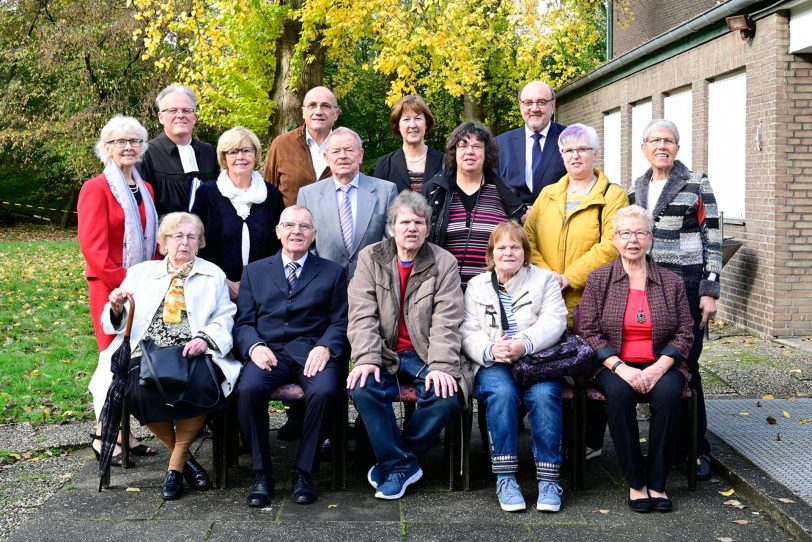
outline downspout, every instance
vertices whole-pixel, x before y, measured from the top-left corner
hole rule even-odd
[[[634,63],[654,52],[714,24],[728,16],[739,14],[747,8],[754,5],[764,3],[759,0],[731,0],[705,12],[673,29],[634,49],[600,66],[591,72],[555,91],[558,99],[582,87],[590,84],[619,69]],[[610,6],[613,0],[606,0]],[[607,22],[607,30],[611,23]]]
[[[606,53],[605,57],[606,61],[611,60],[613,55],[613,45],[614,15],[613,4],[614,0],[606,0]]]

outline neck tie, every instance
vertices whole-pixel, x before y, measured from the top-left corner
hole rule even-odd
[[[296,274],[297,269],[300,267],[298,263],[294,261],[290,261],[286,266],[287,274],[287,280],[290,292],[293,289],[297,279]]]
[[[340,217],[340,222],[344,243],[348,251],[351,249],[353,242],[353,227],[352,212],[349,195],[349,192],[353,185],[343,185],[338,188],[341,192],[341,199],[339,207]]]
[[[540,181],[541,171],[541,161],[542,151],[540,141],[543,135],[539,133],[535,133],[531,136],[534,140],[532,151],[532,160],[531,164],[532,178],[532,186],[529,187],[532,192]]]

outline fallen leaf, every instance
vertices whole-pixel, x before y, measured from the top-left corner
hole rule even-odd
[[[739,412],[739,415],[744,416],[748,416],[751,414],[748,412]]]
[[[599,509],[598,512],[602,514],[608,514],[609,510],[607,509]]]
[[[736,491],[732,488],[729,489],[724,491],[719,491],[718,493],[723,496],[728,497],[734,494],[735,492]]]
[[[767,423],[771,425],[775,425],[777,424],[777,420],[771,416],[768,416],[766,419]]]
[[[126,490],[126,492],[139,492],[141,491],[140,488],[136,487],[127,487]]]
[[[777,433],[776,436],[776,441],[781,441],[781,438],[780,433]]]
[[[788,419],[791,419],[791,415],[788,411],[784,410],[783,412],[783,416]]]
[[[640,443],[646,443],[647,441],[648,440],[644,437],[641,437],[639,440]]]
[[[767,394],[762,397],[762,400],[772,400],[774,399],[774,395],[772,394]]]
[[[804,419],[800,419],[798,422],[799,425],[804,425],[807,423],[808,423],[812,422],[812,418],[802,418]]]
[[[792,369],[787,372],[800,374],[802,373],[801,369]]]
[[[724,501],[724,503],[723,504],[731,506],[738,506],[741,504],[740,501],[739,501],[735,499],[729,499],[731,500]]]
[[[732,522],[741,525],[747,525],[751,522],[749,520],[741,519],[735,519],[737,520],[732,520]]]
[[[734,542],[733,538],[727,537],[718,537],[716,540],[719,542]]]
[[[788,504],[794,504],[797,502],[793,500],[788,498],[782,498],[784,497],[776,499],[780,501],[780,502]]]
[[[338,505],[336,504],[329,504],[328,507],[328,509],[332,509],[337,508]]]
[[[760,401],[757,401],[756,406],[756,407],[761,408],[762,406]]]

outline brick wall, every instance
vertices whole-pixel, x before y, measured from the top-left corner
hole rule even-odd
[[[620,11],[616,6],[613,39],[613,57],[617,57],[692,18],[716,5],[716,0],[629,0],[629,5],[633,15],[630,21],[625,19]],[[613,2],[617,6],[617,0]]]
[[[630,134],[632,104],[651,98],[654,118],[662,115],[665,94],[678,89],[691,88],[695,121],[693,127],[693,168],[699,172],[707,170],[707,85],[716,77],[743,70],[747,73],[746,168],[745,224],[725,224],[725,233],[743,240],[745,245],[723,270],[720,317],[770,336],[812,335],[812,171],[812,58],[788,54],[788,14],[778,13],[758,21],[756,36],[749,45],[735,33],[730,33],[574,100],[558,99],[558,118],[564,123],[582,122],[594,126],[603,139],[603,114],[620,108],[622,138],[621,179],[612,179],[628,187],[631,183],[631,152],[639,152],[639,134]],[[761,142],[760,150],[756,141],[757,135]]]

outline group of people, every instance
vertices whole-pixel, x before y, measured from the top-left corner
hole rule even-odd
[[[555,93],[549,85],[533,80],[517,93],[524,126],[495,137],[481,122],[465,121],[452,132],[441,152],[424,143],[435,117],[421,96],[406,96],[392,108],[390,122],[403,147],[378,159],[372,177],[362,173],[363,143],[354,130],[334,126],[341,113],[335,95],[325,87],[312,88],[303,98],[303,125],[272,140],[260,175],[261,144],[254,132],[240,126],[222,133],[216,149],[192,137],[197,105],[192,90],[172,84],[155,101],[164,132],[147,143],[146,130],[132,117],[115,116],[103,129],[96,150],[105,172],[83,185],[78,204],[80,245],[87,264],[90,310],[101,355],[90,385],[98,420],[111,379],[110,358],[122,341],[128,293],[135,299],[131,368],[140,365],[140,341],[149,337],[159,346],[183,345],[183,356],[210,355],[225,399],[235,393],[240,427],[255,475],[246,497],[247,505],[263,507],[273,498],[276,479],[269,440],[268,398],[281,385],[295,382],[305,391],[290,498],[304,505],[318,499],[311,475],[318,467],[319,447],[341,385],[346,387],[369,436],[376,460],[366,475],[378,499],[398,499],[423,476],[418,458],[433,445],[442,429],[475,399],[484,410],[497,498],[503,511],[527,508],[518,479],[518,428],[525,411],[529,419],[538,487],[536,509],[555,513],[561,506],[560,468],[562,459],[561,378],[521,386],[511,375],[511,363],[559,343],[565,330],[576,330],[596,352],[591,380],[607,401],[589,412],[588,456],[599,456],[607,423],[629,486],[629,507],[638,512],[672,510],[664,483],[681,441],[681,394],[687,382],[703,404],[698,365],[704,326],[715,316],[721,261],[717,206],[707,177],[678,162],[679,132],[670,120],[652,120],[642,134],[642,149],[652,167],[627,192],[596,167],[600,138],[592,127],[554,123]],[[181,408],[168,407],[136,379],[128,379],[126,396],[132,411],[172,452],[161,494],[165,500],[181,497],[184,481],[201,490],[211,483],[188,449],[211,410],[190,401]],[[652,413],[647,459],[641,453],[635,410],[638,395],[648,396]],[[400,427],[392,407],[405,383],[416,389],[416,410]],[[700,478],[710,477],[704,407],[699,406]],[[154,455],[155,450],[135,440],[121,444],[137,455]]]

